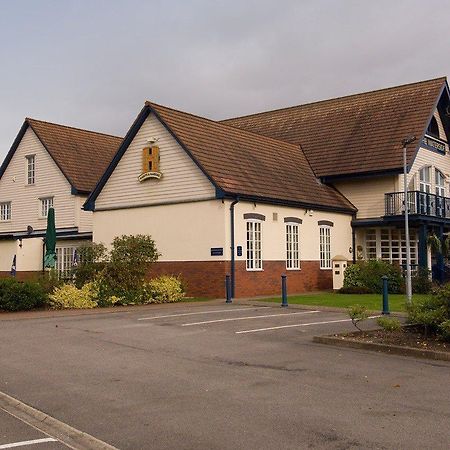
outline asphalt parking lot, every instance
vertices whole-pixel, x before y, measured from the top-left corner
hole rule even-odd
[[[368,449],[448,449],[450,442],[450,364],[350,349],[336,348],[313,343],[311,337],[317,334],[327,334],[353,329],[348,317],[344,313],[262,306],[199,303],[154,306],[119,312],[32,318],[0,318],[1,367],[0,372],[0,391],[46,413],[62,422],[120,449],[301,449],[305,448]],[[39,433],[29,434],[17,424],[11,426],[11,416],[0,414],[1,444],[39,439]],[[29,445],[37,448],[64,448],[63,444],[54,441]]]

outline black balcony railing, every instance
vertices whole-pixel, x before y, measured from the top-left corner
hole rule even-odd
[[[409,214],[414,215],[421,215],[438,217],[443,218],[450,218],[450,198],[436,195],[435,194],[418,191],[408,191],[407,196],[407,201]],[[385,216],[396,216],[403,215],[405,210],[404,192],[385,193]]]

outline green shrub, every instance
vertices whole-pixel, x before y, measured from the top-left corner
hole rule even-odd
[[[352,264],[347,266],[344,272],[344,278],[343,287],[346,288],[359,288],[357,287],[365,288],[361,279],[361,263],[356,264]]]
[[[433,288],[432,282],[430,278],[430,271],[425,268],[419,268],[416,274],[412,278],[412,289],[413,293],[422,294],[429,294],[432,290],[432,286]]]
[[[42,288],[47,295],[53,293],[56,288],[64,284],[62,280],[58,277],[58,272],[54,269],[46,272],[40,276],[35,280]]]
[[[388,285],[389,293],[398,293],[402,291],[403,287],[403,279],[400,267],[381,260],[371,260],[367,261],[359,261],[355,264],[349,265],[344,272],[344,288],[353,288],[362,287],[367,289],[367,293],[382,293],[382,276],[386,275],[388,278]]]
[[[81,289],[72,284],[67,284],[55,289],[55,292],[49,296],[49,303],[52,308],[57,309],[70,309],[89,308],[93,308],[97,306],[97,291],[95,285],[92,283],[86,283]]]
[[[450,341],[450,320],[446,320],[439,325],[439,332],[443,339],[447,341]]]
[[[363,329],[359,328],[358,323],[368,318],[370,316],[369,315],[365,306],[360,305],[354,305],[349,308],[348,309],[348,313],[354,326],[360,331]]]
[[[377,318],[377,324],[386,331],[389,332],[393,332],[398,331],[402,329],[402,325],[400,321],[396,318],[391,318],[383,316],[384,317],[381,317]]]
[[[182,300],[185,295],[181,281],[179,278],[171,276],[162,276],[151,280],[147,283],[144,284],[142,294],[142,303],[163,303],[176,302]]]
[[[446,331],[447,324],[442,327],[442,324],[450,320],[450,284],[447,284],[433,291],[433,295],[420,301],[415,301],[408,309],[408,321],[412,324],[420,325],[424,327],[426,336],[430,332],[441,334],[444,338],[448,339]]]
[[[344,287],[336,291],[340,294],[368,294],[372,293],[372,291],[366,287],[362,286],[351,286],[347,287]]]
[[[28,281],[22,282],[18,281],[14,278],[9,278],[5,279],[0,279],[0,310],[9,311],[31,310],[32,309],[44,306],[47,300],[47,296],[44,290],[40,284],[34,281]]]
[[[100,244],[89,242],[78,247],[77,250],[79,257],[78,265],[74,269],[74,276],[76,287],[81,288],[86,282],[92,282],[101,271],[103,270],[108,258],[108,253],[106,247],[100,243]]]

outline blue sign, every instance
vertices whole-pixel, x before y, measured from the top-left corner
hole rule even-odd
[[[211,256],[223,256],[223,248],[211,248]]]
[[[242,246],[237,246],[237,256],[242,256]]]

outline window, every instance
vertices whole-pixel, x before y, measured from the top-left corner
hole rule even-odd
[[[262,222],[258,221],[247,221],[247,257],[246,266],[247,270],[262,270]]]
[[[435,189],[436,195],[445,197],[445,178],[442,172],[441,172],[437,169],[435,169]]]
[[[431,193],[431,166],[426,166],[428,167],[424,167],[419,171],[420,183],[420,191],[422,192]]]
[[[27,163],[27,184],[30,185],[34,185],[35,183],[35,155],[31,155],[26,157]]]
[[[286,223],[286,268],[289,270],[296,270],[300,269],[299,246],[299,225],[295,223]]]
[[[59,278],[66,278],[64,279],[70,278],[71,274],[71,270],[73,266],[75,247],[56,247],[56,268]]]
[[[48,212],[50,208],[53,208],[53,197],[49,197],[47,198],[41,198],[40,201],[40,216],[41,218],[45,218],[48,216]]]
[[[435,137],[439,138],[439,129],[437,121],[435,117],[433,116],[427,129],[427,134],[432,136]]]
[[[376,229],[370,229],[366,230],[365,240],[366,250],[366,259],[369,260],[373,259],[377,259],[377,248]]]
[[[331,228],[328,226],[319,226],[320,234],[320,269],[331,269]]]
[[[11,202],[2,202],[4,203],[0,203],[0,221],[10,221],[11,219]]]

